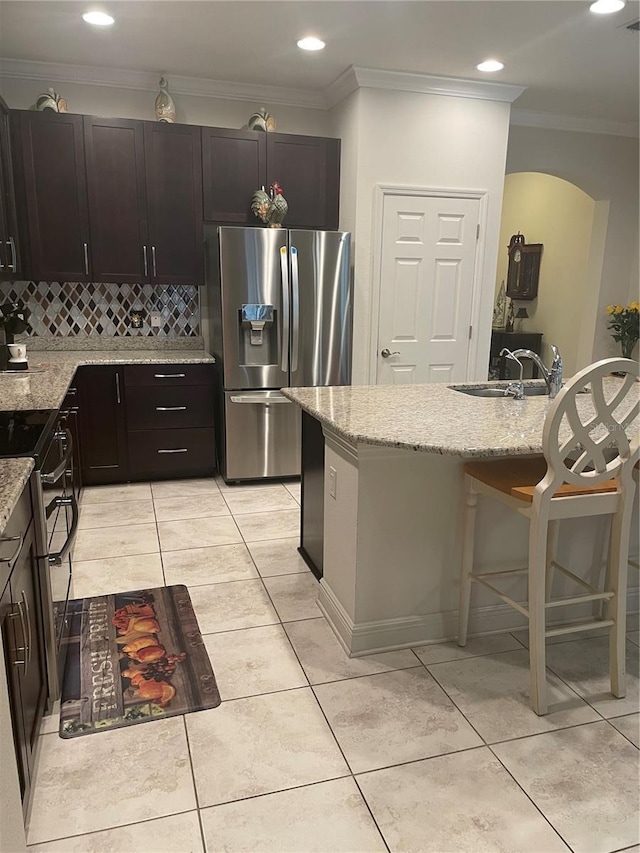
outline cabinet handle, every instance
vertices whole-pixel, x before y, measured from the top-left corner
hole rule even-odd
[[[15,246],[15,242],[13,237],[9,237],[9,240],[7,244],[11,248],[11,253],[12,263],[7,265],[13,272],[17,272],[16,250]]]
[[[147,250],[147,246],[143,245],[143,256],[144,272],[144,276],[148,278],[148,265]]]
[[[88,247],[88,243],[84,241],[83,245],[84,255],[85,274],[89,276],[89,270]]]
[[[32,650],[32,635],[30,614],[28,601],[24,590],[22,590],[21,595],[22,603],[24,604],[25,618],[27,629],[26,652],[26,656],[25,675],[30,662],[31,664]]]
[[[6,537],[0,538],[0,543],[11,542],[15,541],[18,543],[15,551],[10,558],[0,558],[0,564],[8,564],[11,568],[11,564],[15,562],[20,552],[24,539],[24,534],[20,534],[16,536]]]
[[[30,642],[27,644],[27,630],[25,624],[24,614],[22,604],[25,599],[24,590],[22,593],[22,600],[16,603],[18,611],[17,613],[10,612],[9,617],[14,618],[19,617],[20,621],[22,636],[22,641],[24,645],[20,647],[16,646],[14,649],[15,652],[24,652],[24,660],[14,660],[13,664],[17,666],[23,666],[23,676],[26,675],[31,653],[30,646]]]
[[[182,373],[166,374],[157,374],[157,373],[153,375],[156,378],[185,378],[186,374]]]
[[[161,449],[157,450],[158,455],[159,454],[165,454],[184,453],[188,452],[188,448],[181,448],[177,449]]]
[[[120,383],[120,379],[119,374],[117,371],[115,375],[116,394],[117,404],[121,404]]]
[[[157,277],[156,258],[156,247],[152,245],[151,249],[152,255],[152,261],[153,275],[155,279]]]
[[[167,407],[157,406],[155,410],[161,412],[182,411],[186,411],[187,407],[185,406],[181,406]]]

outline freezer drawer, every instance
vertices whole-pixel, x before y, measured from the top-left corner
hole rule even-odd
[[[300,475],[300,446],[301,420],[299,407],[281,395],[279,391],[226,391],[224,397],[225,456],[221,472],[226,480],[235,480],[295,476]]]

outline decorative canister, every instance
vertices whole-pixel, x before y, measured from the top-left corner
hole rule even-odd
[[[172,123],[175,122],[176,111],[174,102],[167,90],[168,84],[166,79],[162,77],[159,82],[160,88],[160,92],[157,96],[155,102],[155,111],[156,119],[160,122]]]

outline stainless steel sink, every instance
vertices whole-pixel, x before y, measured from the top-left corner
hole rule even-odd
[[[506,386],[502,387],[490,386],[492,387],[453,387],[454,390],[473,396],[487,398],[499,398],[512,397],[512,394],[505,394]],[[524,386],[524,392],[525,396],[548,396],[548,391],[545,386]]]

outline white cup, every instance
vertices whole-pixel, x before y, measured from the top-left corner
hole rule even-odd
[[[26,345],[22,344],[9,344],[8,347],[11,356],[10,361],[15,362],[23,362],[27,360],[26,353]]]

